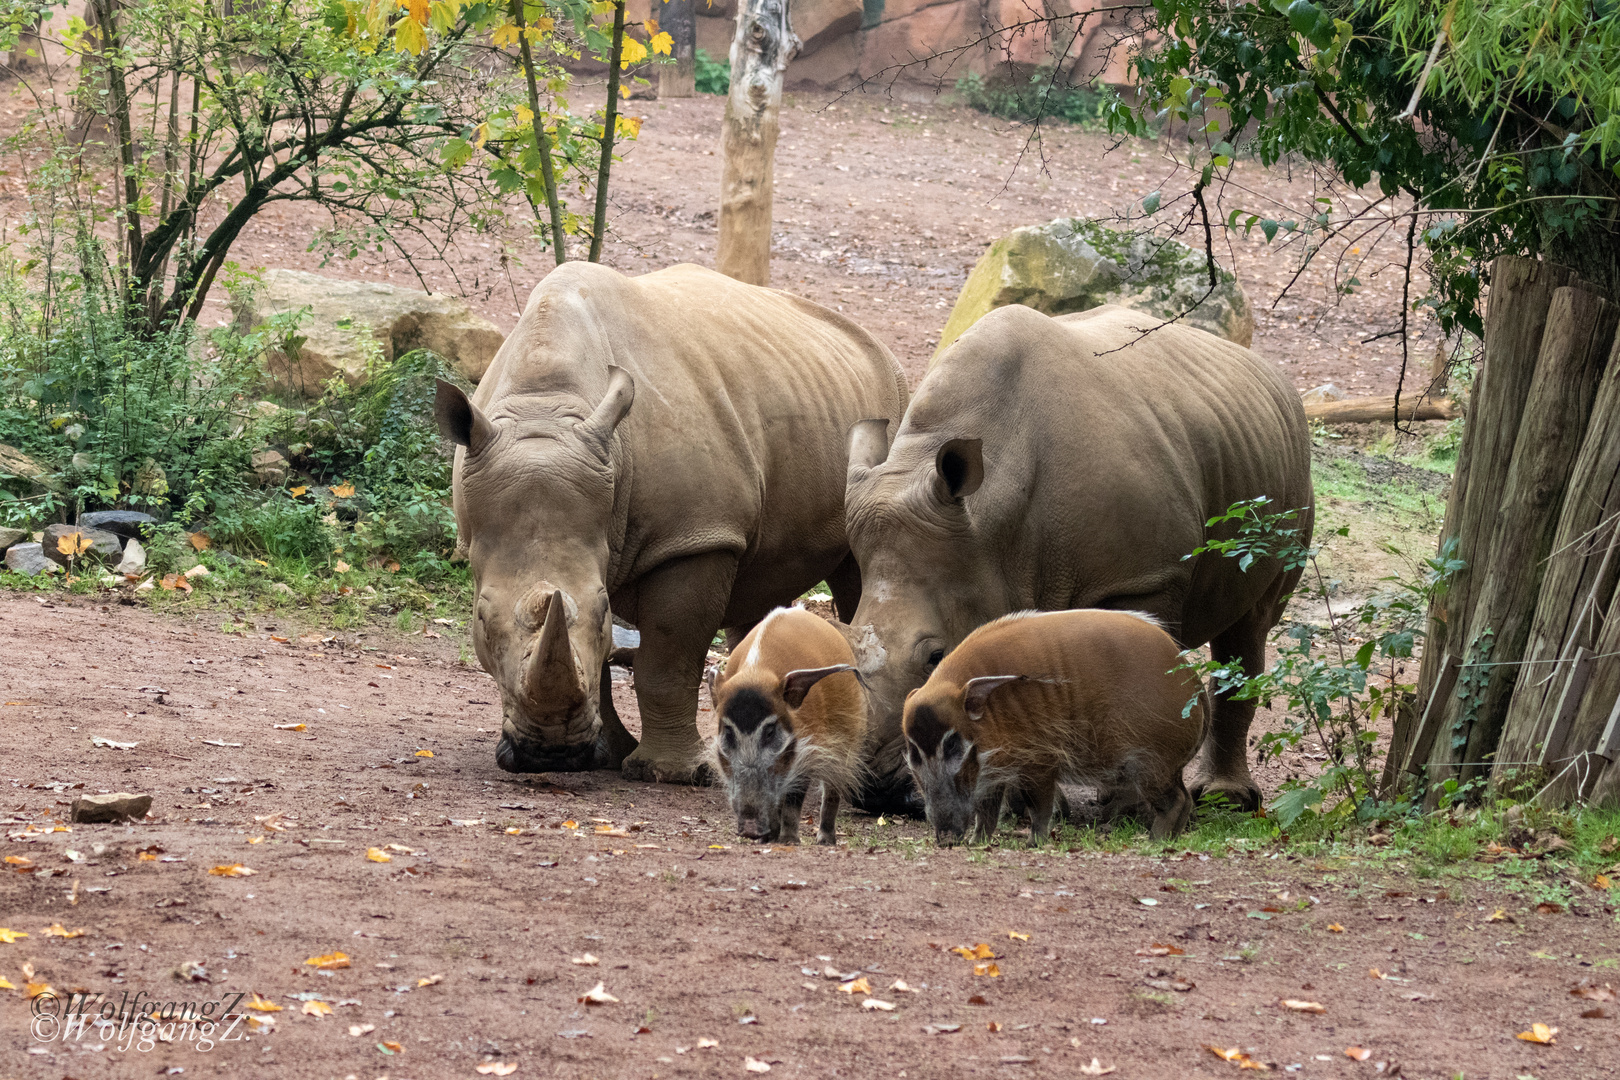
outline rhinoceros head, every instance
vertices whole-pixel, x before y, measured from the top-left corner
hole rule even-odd
[[[503,403],[496,417],[488,417],[455,386],[439,382],[435,412],[443,435],[460,446],[454,490],[458,528],[472,568],[475,590],[473,641],[480,663],[496,680],[502,696],[503,726],[496,759],[501,768],[515,772],[589,769],[596,763],[602,724],[599,708],[600,671],[612,645],[608,585],[614,506],[613,432],[634,401],[634,382],[625,371],[610,367],[607,392],[593,410],[576,398],[550,397],[529,407]]]
[[[965,501],[983,481],[982,443],[977,439],[902,430],[891,451],[886,442],[882,420],[857,423],[850,436],[846,520],[851,546],[862,572],[862,596],[851,625],[851,638],[872,701],[868,753],[872,779],[860,801],[870,810],[905,802],[911,789],[903,758],[902,713],[907,693],[923,684],[947,653],[980,624],[1006,613],[1005,589],[996,576],[997,560],[984,550]]]

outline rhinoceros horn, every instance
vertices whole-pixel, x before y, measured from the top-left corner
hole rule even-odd
[[[548,711],[577,706],[586,699],[580,683],[567,627],[566,601],[559,589],[549,597],[546,617],[526,670],[524,687],[528,698]]]

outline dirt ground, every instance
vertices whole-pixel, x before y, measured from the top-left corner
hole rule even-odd
[[[1095,1057],[1122,1077],[1221,1077],[1239,1070],[1205,1047],[1240,1051],[1280,1072],[1315,1077],[1612,1077],[1620,1031],[1568,991],[1584,977],[1611,981],[1620,934],[1597,898],[1555,915],[1478,881],[1418,879],[1398,860],[1303,859],[1233,843],[1214,853],[1148,857],[1031,850],[1010,842],[982,853],[931,848],[920,823],[844,816],[838,848],[763,848],[738,842],[716,791],[630,783],[605,773],[516,778],[496,769],[497,696],[487,675],[458,663],[452,636],[430,641],[379,632],[324,639],[281,620],[229,635],[208,618],[165,617],[88,598],[0,596],[4,856],[0,927],[28,934],[0,947],[0,976],[103,997],[109,1017],[132,1001],[223,1001],[213,1008],[276,1018],[271,1031],[221,1030],[207,1050],[183,1024],[144,1046],[113,1026],[66,1035],[14,993],[0,994],[0,1076],[84,1079],[168,1074],[412,1080],[475,1075],[478,1065],[516,1065],[516,1077],[744,1076],[750,1058],[778,1074],[857,1077],[1074,1076]],[[66,825],[72,798],[102,790],[153,794],[151,818],[138,824]],[[994,954],[995,976],[949,950],[982,943]],[[1550,1047],[1514,1038],[1538,1021],[1560,1029]],[[236,994],[256,994],[282,1011],[253,1013]],[[637,725],[627,682],[615,694],[631,728]],[[321,971],[307,961],[339,952],[349,966]],[[580,1003],[599,981],[615,1002]],[[1283,1000],[1318,1002],[1323,1013],[1292,1012]],[[215,875],[238,864],[252,876]]]

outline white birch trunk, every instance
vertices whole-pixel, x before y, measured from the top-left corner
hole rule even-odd
[[[787,0],[743,0],[739,7],[736,30],[730,52],[730,86],[722,133],[722,184],[717,261],[717,270],[738,280],[757,285],[769,284],[774,152],[779,132],[779,112],[785,68],[801,44],[791,27]]]

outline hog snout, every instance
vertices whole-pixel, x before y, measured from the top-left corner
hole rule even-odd
[[[965,835],[964,831],[941,828],[935,828],[936,845],[940,847],[953,847],[962,842]]]
[[[738,815],[738,831],[740,836],[750,840],[761,841],[769,838],[769,829],[763,814],[756,810],[746,809]]]

